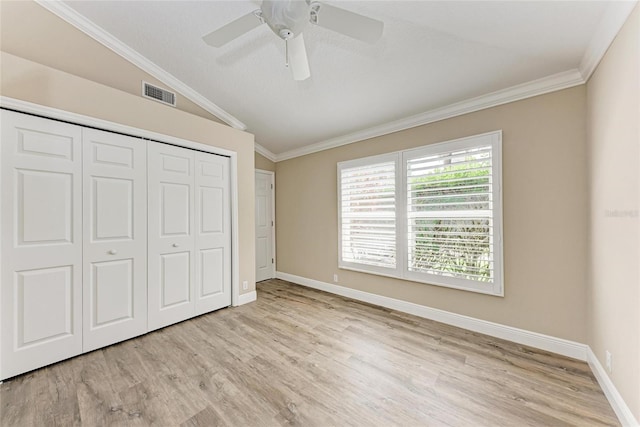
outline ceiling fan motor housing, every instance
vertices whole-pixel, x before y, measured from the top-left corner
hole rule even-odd
[[[287,40],[298,36],[309,22],[310,14],[310,4],[305,0],[263,0],[261,7],[263,18],[272,30],[276,34],[283,39]]]

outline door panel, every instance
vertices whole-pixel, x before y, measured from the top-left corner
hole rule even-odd
[[[174,147],[174,149],[169,152],[167,148],[171,146],[165,146],[166,150],[160,154],[161,162],[161,166],[160,170],[176,176],[182,175],[183,177],[192,178],[191,172],[193,160],[193,153],[181,148]]]
[[[90,219],[92,222],[91,227],[93,234],[93,241],[110,240],[133,240],[133,228],[135,211],[133,198],[135,181],[131,179],[108,178],[102,177],[92,177],[91,179],[93,186],[93,199],[94,205],[91,207],[93,214]]]
[[[16,303],[18,328],[18,343],[16,347],[20,348],[40,342],[54,340],[64,337],[68,337],[72,332],[73,307],[72,294],[72,266],[62,266],[60,267],[48,268],[17,272],[17,299]]]
[[[190,303],[190,288],[184,285],[191,283],[191,258],[191,251],[161,255],[161,286],[162,292],[161,309],[169,308],[178,304]]]
[[[193,173],[194,151],[158,143],[150,143],[148,147],[148,192],[149,206],[148,229],[148,263],[149,273],[148,290],[149,302],[148,309],[149,329],[153,330],[195,316],[194,264],[195,238],[193,230],[194,218],[194,178]]]
[[[94,140],[91,145],[93,156],[92,161],[94,164],[98,164],[110,166],[122,167],[128,169],[135,168],[134,161],[135,156],[133,147],[114,145],[111,143],[101,143]]]
[[[32,155],[64,160],[73,161],[74,147],[74,138],[67,135],[63,135],[45,131],[43,132],[38,129],[19,128],[15,130],[17,134],[17,153],[25,155]]]
[[[206,187],[200,186],[199,191],[201,211],[200,220],[200,228],[199,232],[203,234],[212,233],[223,233],[224,213],[225,206],[224,201],[224,190],[221,188]]]
[[[231,227],[229,158],[206,153],[196,152],[195,157],[195,163],[196,167],[195,182],[197,198],[195,208],[195,215],[197,227],[195,239],[196,257],[195,261],[196,283],[196,314],[201,314],[222,308],[231,305]]]
[[[202,298],[215,295],[224,291],[224,268],[225,256],[223,248],[213,248],[215,249],[201,250],[200,253],[201,284],[199,297]]]
[[[273,246],[273,193],[272,187],[273,181],[273,174],[257,171],[255,174],[255,204],[256,238],[256,281],[261,281],[275,277],[275,270]]]
[[[17,231],[20,245],[37,244],[72,243],[73,209],[73,174],[16,169],[17,178],[15,192],[18,197],[15,214],[18,221]],[[44,216],[43,212],[48,212]]]
[[[265,270],[270,268],[271,260],[269,248],[269,239],[265,237],[260,237],[256,239],[256,262],[258,270]]]
[[[93,328],[104,326],[111,323],[133,318],[134,310],[132,305],[134,298],[134,276],[133,272],[134,262],[133,258],[124,260],[100,262],[91,264],[92,272],[90,288],[92,305],[90,309],[92,313],[91,318]]]
[[[73,220],[81,217],[81,190],[82,152],[80,127],[13,112],[2,110],[0,114],[1,128],[1,158],[0,193],[2,266],[0,283],[1,321],[0,380],[79,354],[82,350],[81,262],[82,256],[81,221]]]
[[[146,262],[146,227],[147,217],[146,194],[146,142],[140,139],[91,129],[83,129],[84,163],[83,179],[84,183],[84,234],[83,351],[89,351],[145,333],[147,329]]]
[[[179,235],[189,236],[190,232],[191,212],[191,200],[192,184],[177,184],[162,182],[160,183],[161,205],[160,213],[162,220],[162,230],[161,237],[171,237]]]

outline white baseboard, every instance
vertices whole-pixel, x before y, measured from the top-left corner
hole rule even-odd
[[[591,349],[588,345],[529,331],[437,309],[362,291],[281,272],[276,272],[276,278],[288,281],[297,284],[350,298],[414,315],[480,333],[540,349],[583,361],[587,361],[594,375],[622,425],[626,427],[640,427],[639,423],[621,396]]]
[[[617,390],[598,359],[589,346],[587,353],[587,361],[594,375],[622,425],[626,427],[636,427],[640,426],[640,422],[636,420],[633,414]]]
[[[587,345],[496,323],[400,300],[362,291],[281,272],[276,272],[276,277],[290,282],[384,307],[480,333],[551,352],[583,361],[587,361]]]
[[[257,293],[254,289],[254,291],[242,294],[239,295],[238,303],[237,306],[243,305],[257,300]]]

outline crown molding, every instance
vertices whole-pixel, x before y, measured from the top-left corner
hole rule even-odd
[[[612,3],[603,16],[591,40],[578,68],[491,93],[405,118],[277,154],[256,143],[254,150],[272,161],[276,162],[290,159],[419,126],[508,103],[583,84],[588,80],[638,2],[637,0],[626,0]],[[34,0],[40,5],[83,32],[209,112],[236,129],[246,130],[247,126],[239,120],[110,34],[61,1]]]
[[[255,151],[263,156],[273,162],[276,162],[277,156],[272,152],[263,146],[255,142],[254,145],[254,149]]]
[[[585,83],[581,73],[576,68],[568,71],[560,73],[467,100],[387,123],[299,148],[284,152],[276,155],[276,161],[282,161],[372,138],[443,120],[481,110],[524,99],[576,86]]]
[[[147,73],[178,92],[185,97],[234,128],[246,131],[247,126],[241,121],[218,106],[172,75],[158,66],[82,15],[61,1],[35,0],[38,4],[86,34]]]
[[[589,79],[606,53],[609,47],[619,32],[638,2],[637,0],[627,1],[621,1],[611,2],[605,13],[602,17],[592,37],[579,66],[579,69],[585,81]]]

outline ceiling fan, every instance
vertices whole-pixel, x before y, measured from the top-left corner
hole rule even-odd
[[[220,47],[261,25],[266,23],[276,35],[285,41],[286,49],[286,64],[291,68],[294,80],[304,80],[311,76],[302,32],[309,23],[320,26],[365,42],[373,43],[381,37],[384,24],[380,21],[327,4],[309,0],[263,0],[260,8],[229,23],[203,37],[204,42],[214,47]]]

